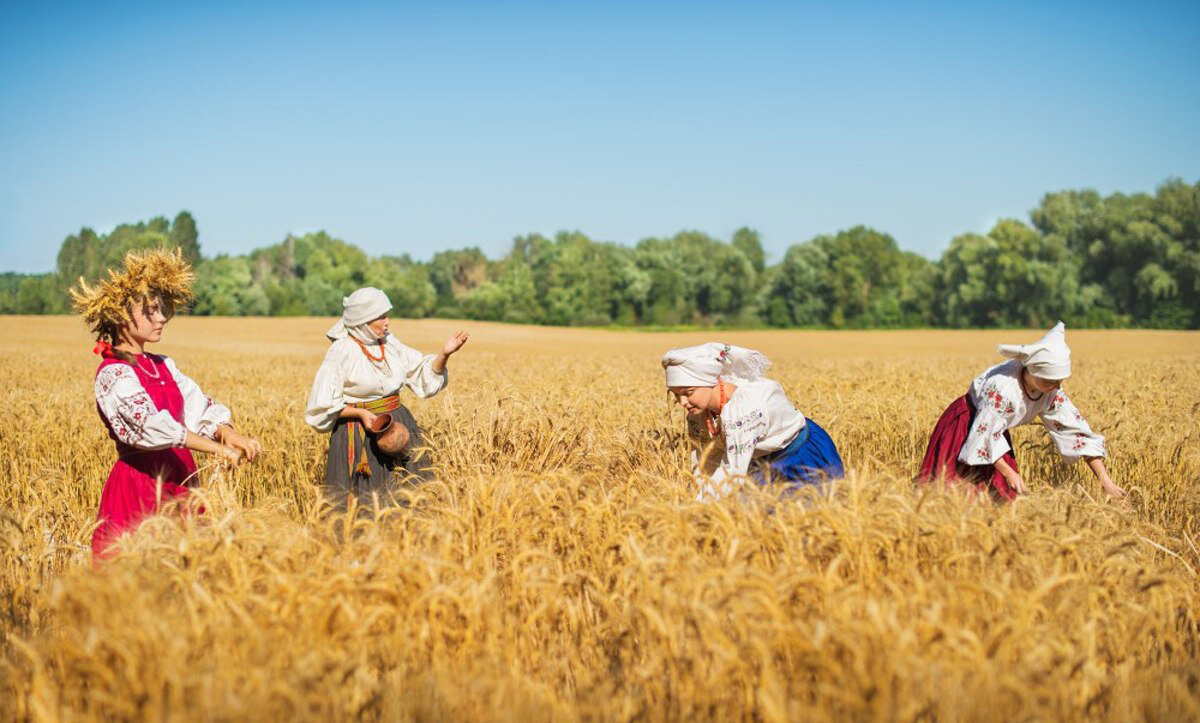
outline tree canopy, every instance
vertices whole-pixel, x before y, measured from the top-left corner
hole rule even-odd
[[[62,313],[70,310],[66,290],[79,278],[96,279],[129,251],[148,247],[179,247],[197,269],[196,299],[191,312],[204,315],[337,315],[342,297],[361,285],[377,286],[389,295],[400,317],[444,316],[554,325],[730,325],[834,328],[1047,326],[1060,317],[1073,326],[1132,326],[1200,329],[1200,185],[1172,178],[1152,193],[1101,195],[1089,189],[1047,193],[1028,220],[1001,219],[986,234],[966,233],[955,237],[937,261],[901,249],[890,235],[861,225],[790,246],[777,263],[770,264],[757,231],[741,227],[726,241],[689,229],[668,237],[648,237],[631,246],[591,239],[579,231],[517,236],[505,256],[491,260],[477,248],[442,251],[423,262],[404,255],[370,256],[356,246],[322,232],[294,236],[239,256],[202,257],[196,220],[187,212],[119,226],[106,235],[84,228],[62,241],[55,272],[39,274],[0,273],[0,313]]]

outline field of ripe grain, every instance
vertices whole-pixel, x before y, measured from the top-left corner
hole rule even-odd
[[[90,563],[88,541],[103,482],[115,455],[93,406],[91,342],[76,319],[0,317],[0,717],[5,719],[506,720],[1197,720],[1200,716],[1200,334],[1163,332],[1069,332],[1076,369],[1066,388],[1110,448],[1109,470],[1131,494],[1125,506],[1106,503],[1085,467],[1060,465],[1041,429],[1023,428],[1013,438],[1031,494],[1005,507],[910,483],[934,420],[976,373],[995,361],[996,342],[1035,340],[1043,332],[759,332],[658,334],[467,324],[473,339],[451,362],[449,388],[429,401],[406,399],[436,447],[438,480],[412,491],[408,505],[356,520],[330,516],[319,502],[325,440],[301,422],[308,386],[326,348],[324,319],[175,319],[159,346],[268,449],[257,465],[232,470],[203,469],[204,517],[156,516],[128,539],[119,558],[97,571]],[[710,504],[697,503],[686,465],[682,411],[667,404],[658,359],[664,349],[714,337],[763,350],[794,403],[832,432],[850,475],[826,494],[782,502],[756,492]],[[397,320],[392,329],[409,345],[432,352],[457,323]]]

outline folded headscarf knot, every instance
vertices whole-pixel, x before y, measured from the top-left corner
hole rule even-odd
[[[1065,340],[1065,324],[1061,320],[1036,343],[1022,345],[1002,344],[998,346],[999,353],[1006,357],[1019,360],[1034,376],[1049,380],[1060,380],[1068,378],[1071,374],[1070,351]]]
[[[757,351],[718,342],[710,342],[700,345],[670,350],[663,355],[662,362],[666,377],[666,387],[715,386],[720,378],[733,380],[752,381],[761,377],[772,362],[764,355]]]

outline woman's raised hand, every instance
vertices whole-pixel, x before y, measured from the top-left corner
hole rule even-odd
[[[446,341],[443,347],[442,354],[447,357],[453,354],[462,348],[469,339],[469,334],[463,330],[459,330]]]

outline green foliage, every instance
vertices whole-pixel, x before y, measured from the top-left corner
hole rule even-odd
[[[0,272],[0,314],[30,313],[22,310],[17,303],[17,294],[21,281],[27,275],[11,272]]]
[[[260,283],[256,283],[251,272],[251,261],[246,257],[231,257],[221,256],[205,262],[199,267],[202,272],[197,274],[193,312],[202,315],[222,315],[226,316],[249,315],[267,315],[271,308],[270,300]]]
[[[830,236],[822,236],[789,249],[772,281],[766,304],[766,321],[775,326],[824,326],[857,328],[917,326],[928,322],[932,264],[919,255],[900,251],[892,236],[861,226]]]
[[[735,232],[732,241],[732,246],[741,252],[750,263],[756,273],[762,273],[765,267],[765,255],[758,232],[745,226]]]
[[[200,260],[200,250],[195,222],[187,211],[182,211],[172,223],[160,216],[145,222],[119,225],[108,234],[100,235],[85,226],[79,233],[68,236],[62,243],[57,259],[57,271],[66,289],[81,277],[89,281],[96,281],[110,268],[119,268],[126,253],[147,248],[173,248],[180,245],[188,262],[195,264]]]
[[[820,243],[810,242],[791,246],[788,250],[775,275],[767,300],[766,318],[770,324],[781,327],[796,326],[811,326],[825,324],[830,319],[829,290],[824,286],[826,271],[830,264],[827,252]]]
[[[789,246],[778,263],[768,264],[759,233],[743,226],[727,242],[693,230],[665,238],[645,238],[632,247],[593,240],[578,231],[517,236],[507,256],[492,261],[478,248],[440,251],[428,263],[403,256],[368,257],[361,249],[321,232],[291,237],[241,256],[202,259],[196,220],[187,212],[119,226],[107,235],[85,228],[63,240],[54,274],[0,274],[0,313],[61,313],[69,310],[65,290],[80,277],[94,280],[132,249],[178,245],[197,268],[195,313],[226,315],[337,315],[345,295],[366,284],[385,290],[400,317],[450,316],[535,324],[675,327],[679,325],[808,326],[833,328],[1047,326],[1060,317],[1074,327],[1200,328],[1200,186],[1172,178],[1151,194],[1102,196],[1091,189],[1048,193],[1030,215],[1031,226],[1013,219],[999,221],[986,235],[964,234],[954,238],[937,263],[900,249],[891,235],[860,226]]]
[[[696,231],[683,231],[668,239],[649,238],[641,241],[634,251],[634,263],[644,274],[630,290],[629,302],[640,309],[639,321],[659,325],[671,325],[683,323],[719,324],[756,319],[755,307],[758,278],[753,262],[738,248]],[[744,239],[755,235],[745,228],[742,232],[743,246],[749,246]]]
[[[1080,282],[1100,288],[1099,304],[1117,315],[1125,315],[1138,325],[1200,328],[1200,182],[1190,185],[1175,178],[1162,184],[1155,194],[1113,194],[1105,199],[1093,191],[1066,191],[1046,195],[1030,216],[1036,228],[1049,238],[1061,239],[1080,262]]]
[[[394,314],[401,317],[420,318],[432,314],[436,306],[437,294],[430,278],[428,265],[413,263],[408,256],[399,257],[385,256],[368,263],[363,284],[384,290],[394,305]]]
[[[940,321],[946,326],[1048,326],[1058,319],[1075,314],[1093,303],[1100,296],[1097,287],[1080,287],[1078,263],[1060,236],[1044,235],[1016,220],[1000,220],[986,236],[968,234],[955,238],[942,258],[936,283]]]
[[[180,248],[186,261],[194,265],[198,264],[201,258],[197,227],[193,218],[189,212],[183,210],[177,214],[170,227],[168,238],[170,245]]]
[[[66,313],[70,309],[68,299],[61,289],[59,277],[56,273],[38,274],[22,274],[6,273],[0,275],[0,314],[51,314]]]

